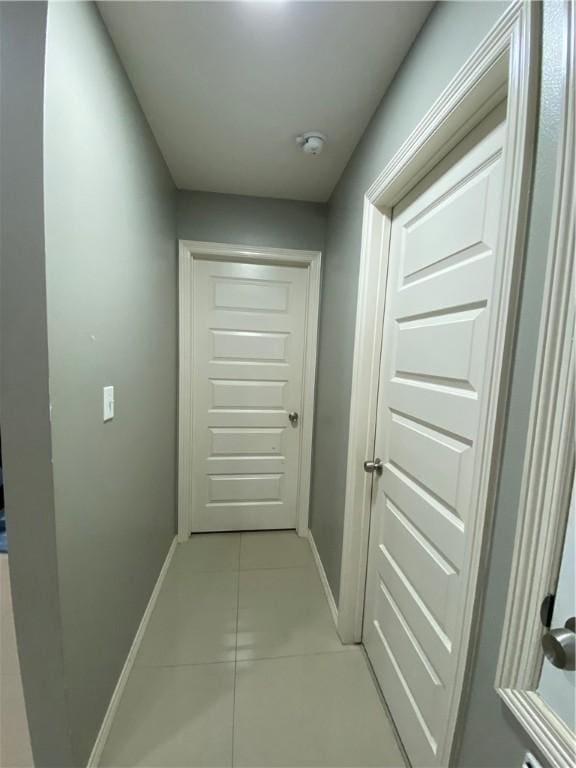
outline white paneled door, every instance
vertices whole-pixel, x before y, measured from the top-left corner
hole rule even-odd
[[[375,456],[381,459],[381,474],[374,473],[369,557],[363,640],[408,754],[415,768],[443,764],[449,711],[459,695],[455,681],[456,662],[468,643],[463,631],[469,580],[474,577],[470,567],[471,544],[480,531],[486,505],[479,504],[481,468],[489,465],[492,441],[486,418],[496,335],[495,322],[501,291],[504,254],[498,252],[497,241],[502,185],[504,124],[494,115],[465,139],[393,212],[378,404]]]
[[[194,263],[193,406],[192,444],[193,468],[192,531],[214,531],[295,528],[299,475],[308,279],[308,270],[300,267],[196,259]]]

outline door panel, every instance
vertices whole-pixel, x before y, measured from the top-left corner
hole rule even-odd
[[[374,482],[363,640],[413,766],[437,766],[446,736],[446,725],[453,694],[456,661],[463,647],[461,631],[471,543],[477,517],[485,512],[477,506],[480,466],[490,452],[483,431],[490,346],[496,333],[492,319],[498,303],[498,262],[496,250],[501,191],[503,124],[493,115],[458,147],[393,212],[379,391],[375,455],[383,460],[383,472]]]
[[[193,491],[192,530],[202,531],[295,528],[300,444],[300,425],[292,426],[288,418],[289,411],[301,412],[308,276],[305,268],[194,260],[195,284],[193,464]]]

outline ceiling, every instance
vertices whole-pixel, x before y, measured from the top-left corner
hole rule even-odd
[[[364,129],[433,4],[429,2],[307,2],[239,0],[235,2],[100,2],[99,8],[177,186],[186,189],[315,201],[327,201]],[[295,143],[297,134],[314,129],[326,134],[327,143],[321,156],[305,156]]]

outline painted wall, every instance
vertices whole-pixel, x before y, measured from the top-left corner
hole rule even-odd
[[[331,199],[327,236],[321,333],[313,488],[312,530],[336,598],[339,586],[350,386],[362,217],[362,198],[366,189],[505,8],[505,3],[443,3],[436,6],[363,137]],[[533,195],[508,417],[486,592],[481,606],[481,629],[471,661],[472,680],[462,705],[460,737],[453,765],[469,768],[510,768],[521,765],[525,751],[538,752],[495,693],[494,683],[511,564],[539,322],[552,204],[556,155],[559,132],[562,41],[561,3],[545,2],[544,6],[544,28],[540,105]]]
[[[51,451],[51,430],[49,414],[43,187],[43,122],[46,4],[32,3],[0,3],[0,269],[1,411],[3,463],[8,536],[10,544],[9,562],[20,665],[26,697],[28,718],[37,764],[48,767],[74,766],[69,735],[62,644]]]
[[[85,766],[112,693],[175,530],[176,422],[176,261],[174,187],[94,3],[50,3],[34,3],[2,4],[2,312],[3,351],[2,410],[10,559],[19,650],[36,764],[44,766]],[[111,384],[116,387],[116,418],[105,425],[102,420],[102,386]]]
[[[536,751],[527,736],[495,693],[493,687],[503,624],[512,557],[535,362],[549,238],[561,114],[562,54],[562,3],[544,2],[543,44],[540,105],[535,161],[533,194],[529,225],[525,267],[505,440],[488,571],[488,578],[482,607],[481,624],[468,699],[464,707],[462,740],[457,760],[459,766],[482,768],[501,768],[505,766],[520,766],[525,750]]]
[[[91,3],[49,3],[46,52],[44,149],[47,303],[53,462],[63,647],[73,751],[78,765],[85,764],[120,672],[175,531],[177,281],[173,184],[95,5]],[[105,424],[102,418],[102,387],[115,386],[115,419]]]
[[[311,505],[312,531],[334,595],[338,599],[340,574],[353,349],[364,193],[494,23],[507,4],[496,2],[443,2],[436,5],[413,45],[356,149],[331,198],[325,251],[324,274],[319,343],[319,358]]]
[[[202,241],[309,250],[323,250],[328,208],[326,204],[201,192],[177,191],[177,229],[179,238]]]

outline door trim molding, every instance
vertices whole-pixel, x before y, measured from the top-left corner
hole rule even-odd
[[[194,399],[193,376],[193,331],[194,327],[193,294],[193,263],[195,259],[203,259],[248,262],[301,267],[308,270],[308,291],[305,336],[306,351],[303,372],[303,399],[300,437],[301,441],[297,498],[297,513],[296,528],[299,536],[306,537],[308,528],[311,466],[317,351],[318,322],[319,316],[321,272],[321,251],[315,251],[255,247],[243,245],[185,240],[179,240],[179,339],[178,448],[178,541],[186,541],[190,535],[191,525],[189,517],[193,496],[192,482],[193,452],[192,430]]]
[[[537,693],[543,660],[540,642],[543,632],[539,617],[540,603],[546,593],[555,591],[568,512],[575,455],[575,420],[574,328],[576,309],[574,293],[574,265],[576,198],[574,188],[574,169],[576,162],[576,12],[572,3],[564,3],[564,48],[565,52],[562,131],[558,151],[554,203],[536,362],[514,550],[504,626],[495,684],[496,690],[533,740],[552,764],[564,768],[573,765],[576,737]]]
[[[480,515],[474,532],[471,575],[465,591],[469,597],[462,634],[462,654],[458,660],[454,694],[448,717],[448,735],[438,763],[449,764],[462,690],[465,681],[469,641],[477,620],[474,609],[478,573],[485,565],[485,529],[489,528],[496,484],[496,470],[502,442],[502,416],[508,384],[514,325],[520,283],[533,156],[533,141],[538,93],[540,14],[537,4],[516,1],[508,8],[365,194],[351,401],[338,627],[342,640],[349,643],[361,641],[370,519],[371,477],[362,471],[362,461],[373,454],[389,243],[393,207],[475,126],[505,98],[507,105],[502,223],[499,235],[500,251],[511,254],[502,278],[505,298],[496,309],[497,322],[507,331],[498,333],[492,358],[502,361],[502,370],[496,370],[490,385],[489,410],[484,429],[494,436],[492,455],[482,457],[481,499],[488,513]]]

